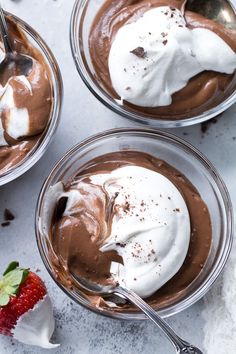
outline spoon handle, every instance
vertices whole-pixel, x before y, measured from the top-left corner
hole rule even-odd
[[[5,17],[1,4],[0,5],[0,31],[2,35],[3,42],[6,54],[7,53],[11,53],[13,52],[9,37],[8,32],[8,28],[6,22]]]
[[[133,291],[119,286],[115,289],[114,294],[121,295],[127,299],[139,308],[145,313],[147,317],[159,327],[165,334],[170,341],[176,348],[176,353],[183,354],[181,353],[192,354],[204,354],[197,348],[196,348],[180,338],[166,322],[143,300],[135,293]]]
[[[181,12],[183,16],[185,15],[185,11],[186,5],[188,1],[189,0],[184,0],[184,1],[181,7]]]

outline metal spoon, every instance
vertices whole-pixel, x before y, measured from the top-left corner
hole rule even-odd
[[[13,49],[10,41],[8,28],[6,22],[4,13],[1,4],[0,7],[0,30],[5,50],[5,57],[0,64],[0,83],[3,87],[11,77],[23,75],[24,76],[28,76],[31,70],[32,70],[33,62],[32,58],[26,55],[18,53]]]
[[[98,294],[102,296],[111,294],[120,295],[128,300],[135,305],[155,324],[163,331],[169,340],[175,348],[177,354],[203,354],[199,349],[193,346],[176,335],[172,328],[143,300],[135,293],[133,291],[120,286],[105,286],[95,283],[93,283],[72,273],[73,278],[78,284],[82,288],[88,292]]]
[[[222,24],[226,27],[230,29],[236,29],[236,10],[234,6],[231,1],[227,0],[186,0],[183,5],[182,11],[184,9],[198,13],[209,19],[211,19]]]

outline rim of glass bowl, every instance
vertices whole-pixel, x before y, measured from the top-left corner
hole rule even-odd
[[[50,69],[51,75],[52,84],[53,102],[53,108],[50,116],[49,123],[42,139],[29,154],[26,158],[21,161],[8,171],[7,171],[0,175],[0,186],[8,183],[22,175],[32,167],[43,155],[51,142],[54,135],[59,124],[60,119],[60,115],[63,97],[63,83],[59,67],[57,62],[52,52],[46,43],[36,31],[29,25],[24,21],[11,13],[5,11],[5,14],[10,17],[14,20],[22,31],[27,35],[35,42],[46,59],[48,65]]]
[[[85,16],[85,12],[88,5],[88,0],[76,0],[72,12],[70,26],[70,42],[73,58],[78,72],[86,86],[100,102],[117,114],[132,121],[157,128],[175,128],[189,126],[206,121],[222,113],[232,106],[236,101],[236,90],[223,102],[211,109],[199,115],[197,115],[191,118],[174,120],[157,119],[146,116],[141,113],[129,111],[115,102],[100,86],[89,72],[83,45],[83,25]],[[236,9],[231,0],[228,1],[236,15]]]
[[[222,248],[216,262],[213,267],[212,271],[201,285],[192,295],[176,304],[158,312],[164,317],[169,317],[178,313],[186,309],[198,301],[205,295],[221,273],[229,257],[233,240],[233,219],[232,206],[229,194],[224,182],[214,167],[206,157],[192,145],[185,141],[171,134],[153,129],[145,128],[122,128],[109,130],[93,136],[76,145],[65,154],[54,167],[44,183],[40,192],[37,204],[35,218],[35,226],[36,238],[39,252],[46,268],[52,278],[61,289],[73,300],[77,303],[94,312],[109,317],[118,319],[139,320],[146,319],[145,315],[139,313],[135,314],[131,313],[122,313],[110,312],[104,309],[99,309],[93,306],[84,298],[75,291],[69,290],[56,279],[55,274],[45,251],[44,245],[45,241],[44,237],[40,232],[40,228],[39,224],[41,215],[41,210],[45,194],[54,178],[57,176],[58,172],[62,173],[61,168],[63,167],[66,169],[65,165],[74,154],[85,151],[91,144],[98,142],[104,139],[121,135],[135,135],[155,138],[172,143],[182,148],[200,162],[208,173],[210,178],[214,181],[221,196],[222,200],[220,207],[225,215],[225,228],[223,238],[223,243]]]

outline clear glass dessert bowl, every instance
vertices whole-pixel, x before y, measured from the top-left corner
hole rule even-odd
[[[60,181],[68,181],[80,167],[92,159],[108,153],[133,150],[146,153],[163,160],[180,171],[197,189],[209,209],[212,225],[212,244],[209,256],[203,269],[199,275],[179,298],[171,304],[159,310],[160,315],[167,317],[175,314],[187,308],[203,297],[221,273],[230,253],[233,238],[232,223],[232,207],[229,195],[224,183],[215,169],[207,159],[196,149],[188,143],[173,135],[155,130],[147,129],[124,129],[107,131],[92,137],[75,146],[57,163],[43,185],[37,204],[35,224],[38,247],[44,263],[50,275],[61,289],[76,302],[95,312],[114,318],[127,319],[145,319],[144,315],[138,312],[131,312],[126,310],[118,312],[108,308],[102,308],[95,306],[79,288],[68,286],[58,278],[50,254],[50,222],[48,214],[44,212],[47,207],[47,194],[50,188]]]
[[[5,172],[0,173],[0,186],[10,182],[23,174],[27,171],[42,157],[49,145],[55,133],[59,123],[63,94],[63,85],[60,70],[56,60],[50,49],[37,32],[30,26],[22,20],[11,13],[5,12],[6,16],[10,17],[17,25],[27,39],[39,52],[47,65],[50,77],[52,92],[52,105],[49,118],[48,116],[48,123],[38,142],[25,158]]]
[[[168,119],[163,116],[155,117],[148,113],[142,113],[134,106],[126,105],[122,105],[120,100],[114,98],[99,82],[96,78],[96,74],[92,62],[89,47],[89,36],[91,27],[97,13],[100,8],[104,4],[105,0],[99,0],[95,2],[91,0],[76,0],[71,17],[70,34],[70,40],[72,53],[76,67],[81,77],[85,84],[95,97],[107,107],[116,113],[130,120],[143,124],[160,128],[172,128],[188,126],[206,121],[220,114],[229,108],[233,104],[236,102],[236,89],[223,102],[212,108],[207,110],[200,114],[193,110],[188,113],[188,118],[178,116],[173,120]],[[230,0],[229,3],[233,10],[236,17],[236,9]],[[225,13],[225,18],[221,21],[227,21],[227,13]]]

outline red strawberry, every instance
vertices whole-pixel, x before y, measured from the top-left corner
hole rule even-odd
[[[38,276],[27,269],[20,268],[18,262],[12,262],[8,267],[4,273],[3,277],[0,281],[0,334],[11,336],[14,334],[12,332],[15,327],[19,318],[24,314],[34,307],[47,293],[46,288],[42,280]]]

